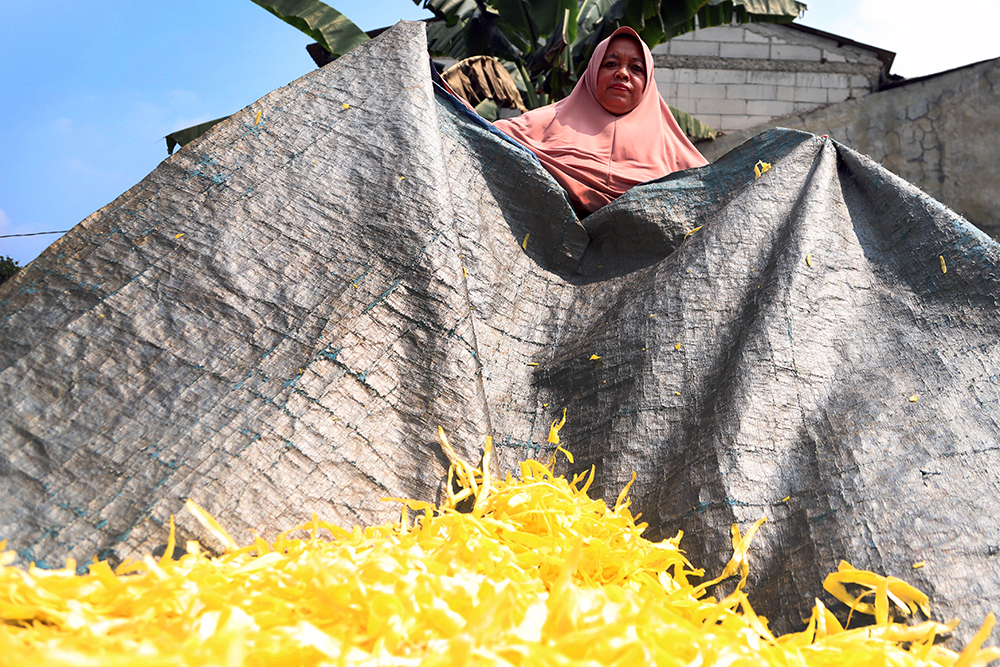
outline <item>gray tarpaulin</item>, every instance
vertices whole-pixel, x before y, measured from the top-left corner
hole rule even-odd
[[[798,625],[838,561],[907,579],[928,592],[940,617],[961,616],[974,626],[1000,602],[998,247],[957,215],[870,161],[826,138],[790,131],[766,132],[710,165],[640,187],[580,222],[556,183],[529,154],[477,122],[432,88],[422,24],[404,23],[331,64],[261,99],[174,155],[124,195],[77,226],[0,289],[0,534],[26,560],[57,566],[67,557],[133,557],[166,542],[165,524],[190,496],[245,542],[256,528],[268,536],[316,514],[345,525],[394,519],[398,506],[379,502],[384,495],[438,499],[446,461],[435,439],[438,424],[473,461],[487,434],[494,436],[503,470],[530,455],[549,456],[548,424],[568,408],[562,440],[577,456],[572,472],[597,466],[595,493],[613,500],[636,470],[635,503],[655,540],[682,530],[691,559],[715,575],[731,554],[729,525],[769,517],[752,546],[751,599],[779,630]],[[182,531],[217,546],[186,513],[180,513]],[[757,180],[757,160],[774,165]]]

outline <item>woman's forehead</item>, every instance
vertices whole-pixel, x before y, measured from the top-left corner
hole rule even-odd
[[[605,58],[613,56],[621,58],[627,56],[634,60],[644,60],[643,53],[641,48],[634,38],[627,36],[619,36],[612,39],[608,46],[605,54]]]

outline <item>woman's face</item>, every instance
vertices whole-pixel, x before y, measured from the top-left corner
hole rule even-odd
[[[619,36],[611,40],[599,69],[597,79],[597,87],[598,100],[605,109],[614,115],[621,115],[629,112],[638,105],[647,81],[647,76],[644,55],[640,45],[633,37]]]

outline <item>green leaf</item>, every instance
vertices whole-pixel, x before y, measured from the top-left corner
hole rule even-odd
[[[654,16],[646,19],[644,28],[639,33],[640,37],[647,45],[651,44],[655,46],[664,40],[666,36],[666,31],[664,27],[662,19],[658,16]]]
[[[691,139],[714,139],[720,133],[691,115],[675,107],[668,105],[670,111],[673,116],[684,133]]]
[[[432,12],[437,18],[444,19],[450,26],[454,26],[458,22],[463,22],[469,18],[478,8],[477,4],[475,0],[414,0],[414,4],[419,6]],[[483,55],[481,54],[468,54],[471,55]]]
[[[528,75],[523,65],[519,64],[517,70],[523,83],[525,84],[525,100],[529,109],[533,109],[540,106],[535,92],[533,80]]]
[[[569,11],[567,26],[566,31],[567,40],[571,44],[577,39],[577,35],[579,16],[580,3],[576,0],[564,0],[563,4],[563,8]]]
[[[498,23],[499,15],[486,5],[484,0],[423,0],[423,6],[447,24],[447,29],[442,28],[439,23],[431,22],[428,26],[428,47],[432,54],[446,53],[457,60],[477,55],[488,55],[519,61],[523,58],[523,49],[529,46],[509,30],[504,30]]]
[[[791,22],[800,16],[806,9],[806,4],[795,0],[671,0],[664,3],[660,14],[663,21],[664,30],[667,37],[673,37],[695,29],[695,15],[699,27],[704,28],[729,24],[735,19],[738,23],[751,22]]]
[[[8,279],[17,273],[21,268],[17,260],[15,260],[8,256],[0,256],[0,284],[2,284]]]
[[[710,0],[672,0],[662,5],[660,13],[666,36],[672,37],[694,29],[694,18],[700,9],[709,4]]]
[[[623,24],[631,27],[641,34],[645,28],[645,21],[659,15],[661,8],[661,4],[660,0],[625,0],[625,7]],[[672,0],[667,0],[668,4]]]
[[[568,34],[568,26],[570,18],[570,13],[568,9],[564,9],[562,18],[543,45],[535,50],[528,62],[529,69],[535,70],[540,69],[544,70],[549,69],[557,70],[566,69],[565,62],[561,57],[570,42]]]
[[[623,12],[624,3],[619,0],[584,0],[580,3],[579,16],[579,21],[581,26],[585,26],[588,31],[592,31],[595,25],[601,21],[607,16],[614,13],[612,10],[615,5],[622,5],[617,10],[619,17]]]
[[[315,40],[337,58],[370,38],[344,15],[319,0],[252,0],[253,2],[304,33]]]
[[[766,16],[799,18],[807,8],[806,4],[797,0],[731,0],[733,5],[737,8],[741,7],[751,16],[761,17]],[[728,0],[709,0],[710,5],[722,4]]]
[[[182,146],[206,133],[213,126],[230,117],[226,116],[193,126],[168,134],[165,138],[167,146],[168,156],[172,154],[175,147]]]
[[[476,112],[484,119],[493,122],[499,118],[499,109],[496,103],[491,99],[485,99],[475,107]]]
[[[447,56],[459,61],[470,55],[465,42],[465,22],[458,22],[450,27],[445,20],[427,22],[427,29],[428,50],[432,56]]]
[[[575,15],[579,4],[576,0],[499,0],[488,0],[489,5],[498,11],[502,20],[514,29],[523,34],[530,36],[531,42],[535,46],[544,41],[557,27],[563,19],[565,10],[570,9],[571,14]]]

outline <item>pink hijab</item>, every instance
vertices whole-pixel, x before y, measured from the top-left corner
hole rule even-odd
[[[568,97],[554,104],[539,108],[515,118],[495,121],[496,127],[533,151],[546,168],[567,191],[575,209],[594,212],[636,185],[653,180],[675,171],[707,164],[705,159],[682,132],[657,90],[651,53],[633,29],[623,26],[597,46],[585,73]],[[644,54],[647,78],[640,102],[633,110],[620,116],[608,112],[598,101],[596,87],[598,72],[611,40],[618,35],[632,36],[641,46]]]

